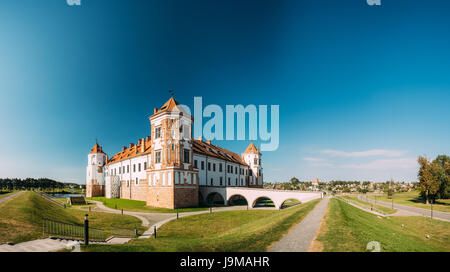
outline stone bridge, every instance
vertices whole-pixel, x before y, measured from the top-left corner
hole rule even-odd
[[[284,202],[289,199],[295,199],[302,203],[315,199],[324,197],[322,192],[299,191],[283,190],[277,190],[257,188],[239,187],[227,187],[205,186],[199,186],[200,196],[200,201],[206,204],[212,204],[212,199],[221,199],[225,205],[229,205],[231,199],[238,195],[247,201],[249,207],[253,208],[259,199],[264,198],[268,198],[272,200],[275,206],[279,210]]]

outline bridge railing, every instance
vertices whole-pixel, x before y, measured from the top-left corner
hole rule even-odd
[[[74,240],[84,240],[85,226],[81,224],[66,223],[48,219],[43,219],[42,225],[43,231],[44,236],[48,236],[58,238],[62,238]],[[129,229],[117,228],[113,227],[105,229],[101,229],[89,227],[88,229],[89,241],[96,242],[104,242],[114,237],[129,238],[136,238],[138,233],[136,229]]]
[[[386,214],[386,212],[380,210],[375,207],[369,203],[368,202],[365,206],[363,203],[357,202],[353,200],[345,198],[339,196],[334,197],[336,198],[347,203],[350,203],[363,208],[375,211],[381,214]]]
[[[38,192],[34,191],[34,192],[42,197],[47,200],[53,203],[54,204],[64,208],[66,208],[66,205],[63,204],[55,200],[54,201],[54,197],[50,195],[43,192]]]

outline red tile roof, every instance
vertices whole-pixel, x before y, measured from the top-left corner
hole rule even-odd
[[[193,150],[194,154],[199,154],[208,156],[247,166],[248,166],[246,162],[242,159],[242,157],[235,153],[220,147],[209,144],[200,140],[193,140]],[[151,153],[151,141],[140,140],[139,144],[128,148],[124,147],[122,151],[111,157],[107,164],[108,165],[135,157]]]
[[[170,111],[174,109],[175,107],[176,106],[180,104],[172,97],[160,108],[160,109],[155,111],[154,114],[158,114],[165,111]]]
[[[216,145],[216,146],[213,145],[202,141],[200,140],[193,140],[193,149],[194,153],[205,155],[217,158],[236,163],[243,165],[248,166],[246,162],[242,159],[242,157],[235,153],[220,147]]]
[[[253,143],[252,141],[249,146],[247,148],[243,153],[259,153],[259,146],[257,149]]]
[[[107,165],[111,164],[125,160],[135,157],[150,153],[151,151],[151,140],[141,139],[138,145],[134,145],[128,148],[124,147],[123,150],[115,155],[109,160],[108,161]]]
[[[103,153],[104,154],[103,150],[102,152],[102,147],[96,143],[89,154]]]

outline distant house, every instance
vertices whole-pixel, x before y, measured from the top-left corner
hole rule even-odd
[[[318,186],[319,184],[319,179],[317,178],[316,177],[314,181],[312,181],[312,185],[314,186]]]

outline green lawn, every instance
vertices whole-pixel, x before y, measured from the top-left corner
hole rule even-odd
[[[450,223],[438,220],[434,220],[424,217],[407,217],[399,216],[385,217],[377,216],[361,210],[337,199],[331,199],[329,205],[327,214],[321,227],[316,241],[320,243],[322,251],[329,252],[364,252],[368,243],[372,241],[376,241],[380,243],[382,252],[397,252],[450,251]],[[428,240],[425,235],[431,235]]]
[[[289,199],[287,200],[282,204],[281,208],[284,209],[282,208],[287,208],[292,206],[297,205],[301,202],[295,199]]]
[[[84,214],[89,214],[90,227],[108,230],[111,228],[118,228],[133,229],[137,226],[141,234],[144,230],[139,219],[128,215],[112,214],[97,212],[88,212],[75,209],[65,209],[56,205],[32,192],[26,192],[5,203],[0,204],[0,244],[10,241],[16,243],[41,238],[43,237],[42,228],[42,219],[45,218],[58,221],[75,224],[81,224],[84,219]]]
[[[108,199],[105,197],[92,197],[86,199],[93,200],[102,202],[106,206],[113,209],[123,209],[126,211],[147,212],[152,213],[167,213],[186,212],[201,211],[209,209],[208,207],[200,207],[184,208],[176,209],[158,208],[147,206],[145,201],[141,201],[125,199],[115,198]]]
[[[342,198],[349,200],[354,204],[361,207],[368,209],[371,209],[371,207],[375,208],[375,211],[379,212],[386,215],[392,214],[397,212],[397,210],[396,209],[392,209],[384,206],[371,203],[362,200],[355,196],[345,196]]]
[[[203,252],[220,251],[231,252],[238,251],[242,252],[251,251],[265,251],[269,245],[278,240],[293,226],[302,220],[315,206],[321,200],[315,200],[284,210],[251,210],[229,211],[210,213],[197,215],[186,217],[171,221],[161,227],[157,232],[157,238],[143,239],[135,239],[126,244],[120,245],[91,245],[83,249],[87,251],[123,251],[166,252],[185,251],[189,252],[198,251]]]
[[[419,191],[413,191],[409,192],[395,193],[394,196],[394,204],[406,205],[426,209],[430,209],[430,204],[426,205],[424,200],[419,197]],[[433,209],[439,211],[450,212],[450,199],[441,199],[436,201],[433,205]],[[393,200],[387,198],[387,194],[368,194],[368,198],[389,203]]]

